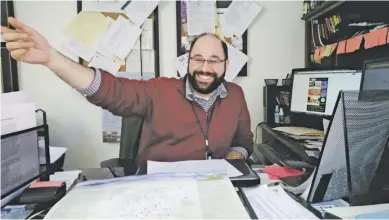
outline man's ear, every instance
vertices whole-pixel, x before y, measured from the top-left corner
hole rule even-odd
[[[229,68],[229,60],[228,58],[225,62],[225,72],[227,72]]]

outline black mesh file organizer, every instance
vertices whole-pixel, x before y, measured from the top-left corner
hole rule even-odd
[[[389,135],[389,100],[375,101],[359,101],[359,91],[340,91],[336,106],[323,147],[319,160],[321,160],[315,170],[314,175],[307,200],[312,203],[337,199],[342,198],[347,198],[352,205],[353,203],[353,198],[361,195],[368,194],[372,184],[381,175],[388,175],[384,172],[377,172],[378,165],[384,161],[381,160]]]

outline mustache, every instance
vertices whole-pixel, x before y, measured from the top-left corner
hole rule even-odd
[[[192,73],[195,75],[201,75],[210,76],[217,77],[217,74],[213,72],[206,72],[200,71],[196,71]]]

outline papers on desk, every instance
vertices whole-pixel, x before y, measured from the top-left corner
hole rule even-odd
[[[336,216],[343,219],[388,219],[389,217],[389,203],[385,203],[387,204],[368,205],[362,206],[340,207],[330,208],[325,208],[326,212]]]
[[[23,130],[37,126],[36,115],[35,111],[36,107],[35,103],[27,101],[27,96],[22,92],[16,92],[14,93],[3,93],[1,97],[1,133],[2,135],[19,131]]]
[[[147,161],[147,174],[168,173],[187,173],[210,174],[225,174],[229,177],[235,177],[243,175],[242,173],[224,159],[216,160],[195,160],[172,162],[165,162]]]
[[[263,185],[259,187],[247,188],[243,188],[243,190],[254,211],[259,219],[319,219],[303,206],[296,201],[292,198],[283,190],[281,186],[270,187]]]
[[[79,177],[82,171],[80,170],[73,170],[71,171],[55,172],[54,174],[50,175],[50,181],[64,181],[66,184],[66,189],[69,190],[69,189]]]
[[[207,218],[214,219],[218,218],[223,219],[229,218],[236,219],[250,219],[232,184],[226,176],[216,176],[189,174],[171,175],[161,174],[159,175],[150,175],[134,176],[112,179],[82,182],[78,184],[57,203],[51,209],[45,217],[47,219],[56,219],[72,218],[83,219],[88,218],[92,219],[113,218],[138,219],[139,218],[156,219],[167,218],[182,219],[187,218],[196,219]]]

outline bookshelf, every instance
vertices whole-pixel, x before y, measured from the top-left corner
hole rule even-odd
[[[343,0],[339,1],[303,1],[303,14],[301,19],[305,21],[305,33],[306,49],[305,66],[308,68],[320,68],[343,67],[361,69],[364,60],[385,57],[389,57],[389,1],[348,1]],[[380,34],[376,31],[380,30]]]

